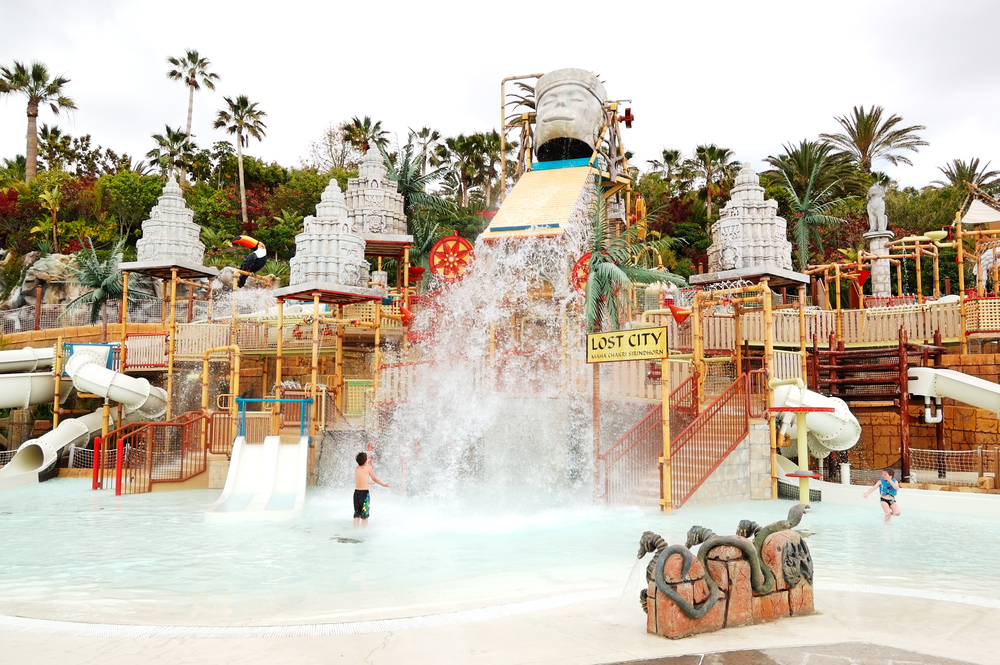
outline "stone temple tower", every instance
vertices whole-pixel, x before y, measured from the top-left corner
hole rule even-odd
[[[156,206],[152,208],[149,219],[142,223],[142,236],[137,243],[137,261],[153,261],[166,264],[178,261],[202,265],[204,258],[205,247],[200,240],[200,227],[193,222],[193,211],[187,208],[179,185],[172,175],[163,189]]]
[[[353,232],[370,241],[386,235],[407,235],[407,228],[403,198],[397,191],[396,183],[387,180],[387,171],[380,153],[377,149],[371,149],[365,155],[359,167],[359,177],[349,179],[346,194],[347,215]]]
[[[778,202],[764,197],[764,189],[760,184],[759,178],[750,165],[746,163],[740,171],[731,192],[731,199],[721,211],[719,220],[712,227],[712,244],[708,251],[709,272],[768,266],[788,270],[792,270],[791,243],[787,240],[786,221],[777,215]]]
[[[368,287],[370,267],[365,258],[365,240],[353,229],[348,216],[348,210],[337,180],[332,178],[316,207],[316,216],[307,216],[303,221],[304,232],[295,236],[296,252],[290,261],[290,275],[289,282],[291,286],[312,282],[333,283],[349,286]]]

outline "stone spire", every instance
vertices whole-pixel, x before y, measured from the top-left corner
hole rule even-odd
[[[368,287],[370,266],[365,259],[365,240],[351,228],[344,196],[336,179],[331,179],[316,207],[316,216],[307,216],[303,221],[304,232],[295,236],[296,252],[290,261],[290,286],[309,282],[336,283],[351,286]]]
[[[406,235],[407,231],[402,195],[398,193],[396,183],[387,179],[387,171],[380,152],[376,148],[372,148],[365,154],[359,167],[359,177],[349,179],[346,194],[347,215],[353,231],[368,240],[376,240],[387,235]]]
[[[137,243],[137,262],[151,262],[164,265],[179,264],[189,264],[202,265],[204,260],[204,246],[200,239],[200,227],[193,222],[193,211],[187,208],[180,188],[172,173],[156,205],[152,208],[149,219],[142,223],[142,236]]]
[[[748,163],[743,165],[736,178],[730,200],[720,212],[720,219],[712,225],[712,243],[708,251],[709,273],[757,267],[767,267],[792,270],[791,254],[792,248],[786,236],[786,221],[777,215],[778,204],[775,200],[765,199],[764,190],[754,169]]]

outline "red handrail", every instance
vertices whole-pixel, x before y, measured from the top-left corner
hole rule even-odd
[[[675,509],[681,507],[749,433],[750,401],[750,374],[743,373],[679,435],[671,443],[672,504]]]

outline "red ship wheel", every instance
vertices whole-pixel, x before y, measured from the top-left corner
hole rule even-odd
[[[591,252],[588,252],[580,257],[574,265],[570,277],[573,288],[581,295],[585,295],[587,282],[589,275],[589,264],[591,257]]]
[[[430,270],[437,279],[443,282],[452,282],[462,278],[471,267],[474,256],[474,249],[472,244],[466,239],[456,234],[444,237],[433,246],[429,255]]]

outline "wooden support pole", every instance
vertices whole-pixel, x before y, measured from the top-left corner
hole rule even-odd
[[[343,363],[344,359],[344,343],[345,327],[343,323],[338,323],[336,329],[337,339],[336,343],[335,368],[336,390],[336,403],[338,411],[343,413],[344,409],[345,391],[345,384]],[[338,305],[338,319],[343,319],[343,307]]]
[[[278,317],[276,345],[275,396],[281,399],[281,391],[280,387],[283,380],[283,350],[284,308],[284,299],[279,299],[277,303],[278,311]]]
[[[843,340],[842,319],[841,288],[840,283],[841,280],[840,267],[839,263],[834,265],[835,273],[836,307],[836,332],[838,342]]]
[[[910,419],[909,408],[908,375],[907,337],[905,327],[900,325],[899,334],[899,382],[900,398],[899,398],[902,481],[909,482],[910,472]]]
[[[172,407],[174,368],[174,362],[176,338],[176,302],[177,280],[177,270],[172,268],[171,273],[170,296],[170,320],[168,354],[167,395],[166,416],[166,420],[170,420],[172,415]]]
[[[310,396],[312,400],[310,411],[310,421],[309,430],[310,434],[308,468],[308,483],[311,487],[314,483],[314,467],[315,441],[317,426],[318,411],[317,392],[319,351],[319,322],[320,294],[316,292],[313,296],[313,316],[311,373]]]
[[[666,356],[661,361],[661,385],[662,435],[663,443],[662,456],[659,461],[661,466],[661,512],[672,513],[672,479],[671,456],[670,415],[669,397],[670,393],[669,366],[668,368],[669,348]]]
[[[59,425],[61,377],[63,372],[63,336],[58,336],[56,346],[54,364],[54,394],[53,417],[53,430]]]
[[[964,249],[961,216],[960,212],[956,212],[955,225],[955,242],[957,250],[957,255],[956,259],[958,270],[958,275],[960,303],[960,330],[961,354],[965,356],[968,352],[967,327],[966,298],[964,272]]]
[[[807,346],[806,327],[805,312],[806,286],[802,283],[798,288],[798,310],[799,332],[802,380],[807,381],[808,374],[807,367]]]
[[[914,253],[916,278],[917,298],[918,304],[923,304],[922,277],[921,270],[921,247],[919,242],[915,242]]]
[[[765,278],[760,281],[764,327],[764,352],[763,367],[765,371],[764,383],[765,387],[774,375],[773,318],[771,292],[768,286],[768,280]],[[771,497],[776,499],[778,495],[777,478],[777,435],[775,419],[772,417],[768,418],[770,450],[771,482]],[[767,389],[767,406],[769,410],[773,405],[773,391]]]

